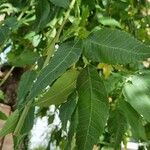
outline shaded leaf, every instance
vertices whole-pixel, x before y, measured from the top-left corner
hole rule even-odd
[[[150,122],[150,90],[150,72],[147,72],[137,75],[130,76],[128,80],[130,81],[126,83],[125,82],[123,93],[127,100],[136,111],[143,116],[146,120]]]
[[[20,67],[24,67],[25,65],[29,65],[34,64],[39,57],[39,54],[35,52],[25,50],[25,52],[24,50],[21,54],[17,55],[14,55],[16,54],[12,52],[11,54],[11,51],[8,55],[8,60],[13,66]]]
[[[48,124],[52,124],[54,120],[55,116],[56,115],[50,115],[52,116],[48,116]]]
[[[67,139],[67,143],[65,149],[66,150],[70,150],[71,149],[72,150],[74,148],[75,144],[74,142],[75,138],[75,134],[77,129],[78,121],[78,114],[77,107],[76,109],[72,115],[71,118],[69,130]]]
[[[19,83],[19,85],[17,93],[17,101],[16,99],[17,103],[18,108],[19,107],[24,104],[26,96],[27,96],[29,92],[34,80],[36,76],[36,72],[34,71],[28,71],[23,74]]]
[[[51,2],[57,6],[61,7],[66,8],[69,6],[70,1],[68,0],[60,0],[62,1],[58,0],[50,0]]]
[[[136,62],[144,59],[150,57],[150,48],[139,41],[133,38],[132,36],[125,32],[118,30],[114,29],[104,28],[104,29],[93,32],[84,42],[84,53],[87,57],[88,58],[95,62],[104,62],[114,64],[119,64],[117,63],[123,64],[127,64],[133,62],[135,63]]]
[[[18,23],[16,18],[15,17],[11,17],[7,19],[0,25],[0,46],[2,44],[7,40],[8,40],[9,37],[12,31],[18,27]]]
[[[132,136],[137,139],[144,139],[146,138],[145,131],[144,127],[142,123],[142,117],[132,108],[130,104],[125,101],[122,100],[120,104],[120,108],[124,114],[124,115],[126,118],[131,127],[132,134],[133,134]]]
[[[10,115],[6,121],[6,122],[3,127],[0,131],[0,137],[3,137],[10,133],[14,131],[17,124],[17,123],[19,116],[19,112],[17,109],[15,112]]]
[[[67,124],[67,122],[71,120],[71,117],[74,111],[76,106],[76,103],[77,93],[75,92],[73,93],[68,97],[68,101],[67,102],[62,104],[60,107],[59,112],[60,112],[59,115],[60,119],[62,123],[62,128],[66,130]]]
[[[123,136],[125,133],[127,129],[127,122],[125,117],[123,113],[118,109],[114,111],[113,110],[110,114],[110,117],[108,121],[108,125],[110,132],[114,139],[114,146],[115,150],[119,149],[121,145],[121,141],[123,140]]]
[[[22,136],[23,134],[27,134],[29,131],[30,133],[30,131],[32,128],[34,124],[34,117],[35,107],[31,107],[28,113],[24,122],[24,125],[21,131]]]
[[[75,88],[76,86],[76,82],[79,72],[75,69],[71,69],[73,70],[70,70],[66,72],[58,79],[57,80],[47,92],[40,98],[39,99],[37,103],[37,105],[39,105],[41,107],[45,106],[45,107],[49,106],[53,104],[58,105],[66,101],[68,97],[72,92]]]
[[[95,5],[95,0],[83,0],[81,1],[82,5],[90,7],[88,8],[92,10],[93,8],[94,10],[96,3]]]
[[[61,45],[60,46],[56,53],[47,66],[43,69],[42,69],[37,78],[36,82],[34,83],[29,96],[28,99],[29,100],[33,99],[34,98],[39,94],[41,93],[43,89],[47,87],[49,85],[51,85],[54,80],[55,80],[65,72],[67,68],[68,68],[79,59],[80,56],[82,51],[81,47],[80,42],[66,42],[68,43],[64,43]]]
[[[50,5],[48,1],[49,0],[38,0],[37,3],[38,1],[36,8],[36,15],[35,26],[34,26],[37,31],[38,31],[44,28],[49,21],[50,19]]]
[[[22,8],[28,5],[26,4],[29,4],[30,0],[9,0],[9,1],[13,6],[17,7]]]
[[[79,97],[78,104],[78,110],[79,122],[77,132],[77,137],[76,137],[78,149],[81,150],[91,150],[94,144],[97,144],[99,136],[101,135],[105,127],[108,116],[108,112],[107,95],[105,87],[102,80],[93,66],[89,66],[83,70],[79,76],[77,83],[77,88]]]

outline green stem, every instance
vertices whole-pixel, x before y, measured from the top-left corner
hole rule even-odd
[[[69,8],[65,14],[64,19],[59,29],[58,28],[58,32],[57,32],[55,37],[50,44],[50,46],[47,52],[47,57],[44,63],[43,68],[47,65],[54,51],[55,47],[55,45],[59,40],[60,35],[64,27],[64,26],[66,23],[69,17],[70,13],[73,8],[75,4],[76,0],[72,0],[69,6]]]
[[[0,84],[0,86],[2,86],[11,74],[15,67],[13,66],[5,76],[2,80]]]
[[[31,104],[32,106],[32,101],[29,101],[23,110],[23,111],[17,125],[15,131],[14,130],[14,135],[17,136],[20,132],[22,128],[27,115],[29,110],[30,110]]]

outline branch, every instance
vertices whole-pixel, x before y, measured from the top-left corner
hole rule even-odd
[[[11,74],[15,67],[13,66],[5,76],[2,80],[0,84],[0,86],[2,86]]]
[[[65,14],[64,17],[64,19],[59,29],[58,28],[58,32],[57,32],[55,37],[50,44],[49,50],[47,52],[47,57],[44,63],[43,68],[47,65],[51,57],[51,55],[52,55],[55,48],[55,42],[56,44],[59,40],[60,35],[64,27],[64,26],[66,23],[69,17],[70,13],[73,8],[75,4],[76,0],[72,0],[69,6],[69,8]]]

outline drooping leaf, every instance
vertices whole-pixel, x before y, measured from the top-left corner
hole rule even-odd
[[[144,139],[146,138],[144,126],[142,122],[142,117],[132,108],[130,104],[125,101],[122,100],[120,104],[120,108],[124,114],[124,115],[126,118],[131,127],[132,135],[133,137],[138,139],[142,138],[140,139]]]
[[[38,0],[37,3],[38,1],[36,8],[36,17],[35,24],[34,26],[37,31],[38,31],[44,28],[49,21],[50,17],[50,5],[48,1],[49,0]]]
[[[125,117],[123,113],[118,109],[114,111],[113,110],[110,114],[110,117],[108,121],[108,127],[110,132],[113,137],[114,141],[114,149],[117,150],[121,145],[121,141],[123,140],[123,136],[127,129],[127,122]]]
[[[68,97],[72,92],[75,89],[76,85],[76,81],[79,73],[76,69],[73,69],[69,70],[62,75],[44,95],[40,98],[39,99],[37,103],[40,107],[44,107],[45,105],[45,107],[49,106],[53,104],[58,105],[66,101]]]
[[[19,85],[17,93],[17,101],[16,99],[17,103],[18,108],[19,107],[24,104],[25,100],[26,97],[29,92],[34,80],[36,76],[36,75],[35,71],[28,71],[23,74],[19,83]]]
[[[134,62],[134,63],[140,60],[150,57],[150,48],[139,41],[133,38],[132,36],[125,32],[119,30],[113,29],[105,28],[100,30],[99,30],[92,33],[84,42],[84,53],[87,57],[88,58],[95,62],[102,62],[114,64],[118,64],[118,63],[122,64],[126,64]]]
[[[34,64],[39,57],[39,54],[35,52],[31,51],[28,51],[26,50],[21,53],[22,54],[16,55],[15,53],[11,52],[8,54],[8,60],[13,66],[20,67],[24,67],[25,65],[29,65]]]
[[[62,128],[65,129],[66,129],[67,123],[67,122],[71,120],[71,117],[74,111],[76,106],[76,103],[77,93],[76,92],[72,93],[68,98],[68,101],[67,102],[62,104],[60,107],[59,112],[60,112],[59,115],[60,119],[62,123]]]
[[[146,72],[138,75],[134,75],[130,77],[129,76],[129,81],[126,83],[125,84],[123,92],[127,100],[136,111],[143,116],[146,120],[150,122],[150,91],[150,72]]]
[[[0,137],[3,137],[10,133],[14,131],[19,117],[19,110],[16,110],[15,112],[10,115],[6,121],[6,122],[3,127],[0,131]]]
[[[108,116],[108,112],[107,95],[105,87],[102,80],[93,66],[89,66],[83,70],[79,76],[77,83],[77,88],[79,97],[78,104],[78,110],[79,122],[77,132],[77,136],[76,138],[77,142],[78,150],[91,150],[94,144],[97,144],[99,136],[101,135],[105,127]]]
[[[58,0],[50,0],[51,2],[57,6],[61,7],[66,8],[69,6],[70,1],[68,0],[60,0],[62,1]]]
[[[7,118],[7,117],[4,113],[0,111],[0,120],[6,120]]]
[[[80,56],[82,51],[81,47],[80,42],[66,42],[68,43],[64,43],[61,45],[60,46],[56,53],[47,66],[43,69],[42,69],[37,78],[36,82],[34,83],[29,96],[28,99],[29,100],[33,99],[34,98],[39,94],[41,93],[43,89],[47,87],[49,85],[51,85],[54,80],[55,80],[64,73],[67,68],[68,68],[79,59]]]

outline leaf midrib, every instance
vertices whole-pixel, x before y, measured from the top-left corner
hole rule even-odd
[[[43,81],[44,79],[45,81],[45,77],[46,79],[48,75],[49,77],[49,73],[50,74],[56,70],[58,67],[59,69],[59,67],[66,59],[72,52],[78,41],[73,45],[73,46],[70,51],[60,63],[55,67],[53,67],[55,68],[51,70],[53,71],[51,71],[47,74],[46,75],[41,81],[40,79],[40,83],[39,81],[36,87],[33,91],[32,93],[34,93],[34,92],[39,86]]]
[[[90,74],[89,67],[88,69],[88,75],[90,87],[90,113],[91,111],[90,115],[88,127],[86,134],[85,143],[84,144],[84,148],[85,150],[85,145],[88,145],[86,144],[88,139],[88,135],[91,135],[89,133],[90,127],[92,120],[92,113],[93,109],[92,100],[92,84]]]
[[[105,47],[111,49],[118,49],[119,51],[123,51],[122,50],[126,52],[127,53],[132,53],[138,55],[142,55],[140,54],[145,55],[149,54],[150,56],[150,53],[146,52],[148,53],[140,53],[142,52],[138,53],[135,51],[129,51],[123,48],[115,47],[111,46],[113,47],[102,44],[98,43],[92,39],[90,38],[89,42],[90,40],[91,42],[91,43],[101,46],[101,47]]]

